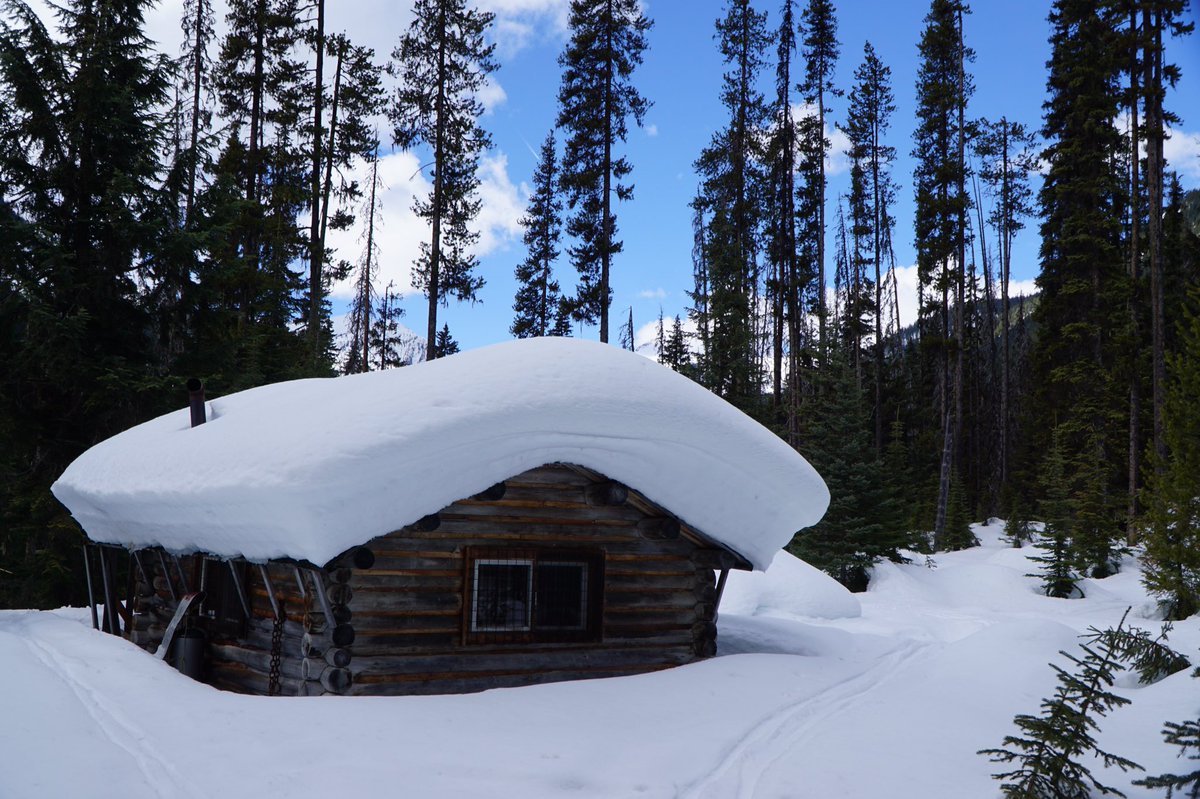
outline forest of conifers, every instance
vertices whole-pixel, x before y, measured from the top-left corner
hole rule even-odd
[[[873,48],[843,53],[830,0],[726,0],[714,36],[726,67],[711,144],[697,154],[689,318],[660,321],[657,357],[773,428],[818,467],[834,497],[825,520],[795,538],[791,550],[858,590],[878,559],[971,546],[970,519],[1004,516],[1015,544],[1040,539],[1046,551],[1046,591],[1068,597],[1078,576],[1110,574],[1130,545],[1143,551],[1149,585],[1174,617],[1200,610],[1200,218],[1200,193],[1184,191],[1163,154],[1173,115],[1163,99],[1179,78],[1166,44],[1189,36],[1185,0],[1057,0],[1050,6],[1046,101],[1040,121],[972,116],[972,54],[961,0],[932,0],[920,35],[916,133],[910,142],[888,136],[897,88]],[[19,0],[0,7],[0,607],[52,606],[82,600],[82,534],[48,489],[75,456],[96,442],[180,405],[186,378],[203,377],[211,397],[291,378],[403,367],[394,292],[377,284],[376,165],[385,148],[421,149],[432,189],[413,208],[430,225],[412,274],[428,303],[425,359],[458,350],[437,309],[475,296],[483,280],[475,251],[480,158],[490,145],[477,92],[497,65],[489,14],[462,0],[413,0],[413,20],[383,57],[328,29],[326,0],[231,0],[219,26],[210,0],[184,0],[181,56],[166,57],[143,34],[148,0],[66,0],[52,25]],[[649,107],[636,83],[651,24],[637,0],[571,0],[567,41],[560,57],[557,129],[548,133],[531,184],[512,328],[495,336],[568,335],[581,328],[609,341],[610,274],[622,266],[617,215],[632,191],[624,140]],[[920,300],[917,323],[900,326],[892,240],[915,240]],[[1013,237],[1026,226],[1041,233],[1036,296],[1010,297]],[[830,203],[826,166],[835,125],[849,140],[850,191]],[[895,218],[897,148],[913,151],[916,219]],[[334,333],[328,287],[347,278],[356,286],[345,332]],[[355,226],[365,231],[362,252],[335,252],[326,233]],[[834,84],[838,59],[857,62],[852,85]],[[632,318],[613,336],[632,349]],[[826,110],[841,95],[843,119]]]

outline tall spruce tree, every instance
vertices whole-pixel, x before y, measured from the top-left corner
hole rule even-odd
[[[479,236],[468,227],[479,211],[477,168],[481,152],[490,146],[490,136],[478,125],[484,109],[478,97],[489,73],[497,68],[492,58],[495,45],[484,44],[484,35],[495,15],[469,7],[466,0],[415,0],[412,22],[392,54],[392,71],[399,83],[387,113],[393,124],[393,143],[406,149],[424,144],[431,152],[430,196],[414,200],[414,211],[431,224],[430,241],[421,243],[421,250],[414,267],[414,283],[428,299],[427,360],[437,358],[437,309],[452,297],[472,302],[485,281],[475,273],[479,258],[471,251]]]
[[[697,210],[708,217],[703,247],[708,287],[708,320],[711,326],[706,357],[708,388],[746,409],[755,403],[760,393],[761,367],[756,358],[756,305],[754,301],[758,289],[762,199],[765,186],[762,164],[762,132],[770,113],[757,85],[771,37],[765,25],[766,14],[755,11],[748,0],[729,0],[725,16],[716,21],[718,45],[728,69],[723,76],[721,99],[729,118],[727,127],[717,132],[694,164],[702,180],[701,196],[697,201]]]
[[[1164,435],[1169,458],[1156,466],[1148,485],[1149,501],[1148,528],[1144,534],[1143,581],[1147,589],[1160,599],[1169,619],[1184,619],[1200,610],[1200,453],[1200,420],[1194,407],[1200,390],[1200,289],[1193,289],[1193,305],[1182,324],[1183,339],[1181,352],[1168,359],[1169,377],[1164,406]]]
[[[1057,0],[1050,14],[1052,48],[1043,134],[1049,145],[1042,156],[1048,167],[1040,197],[1042,218],[1041,269],[1037,279],[1040,295],[1034,318],[1039,330],[1032,356],[1033,382],[1036,387],[1032,412],[1035,426],[1061,426],[1066,460],[1076,464],[1091,459],[1110,465],[1113,455],[1126,449],[1124,440],[1118,446],[1112,432],[1127,428],[1125,386],[1117,371],[1127,336],[1127,276],[1120,249],[1119,205],[1124,181],[1116,166],[1123,147],[1114,121],[1121,97],[1117,79],[1121,64],[1113,9],[1080,0]],[[1117,473],[1109,468],[1106,485],[1118,485]]]
[[[847,355],[838,349],[831,353],[829,362],[816,375],[815,393],[806,404],[805,454],[822,475],[830,489],[831,499],[829,508],[818,524],[797,533],[788,547],[789,551],[826,572],[853,591],[863,591],[867,587],[870,566],[884,558],[901,561],[900,549],[910,544],[906,529],[896,523],[900,515],[884,474],[883,462],[875,457],[871,442],[869,414]]]
[[[0,340],[4,365],[0,370],[0,470],[0,550],[10,554],[0,605],[29,607],[82,599],[70,564],[77,562],[78,528],[47,490],[69,462],[89,446],[161,410],[165,385],[155,361],[150,310],[142,304],[135,275],[154,277],[153,253],[175,214],[174,201],[160,193],[159,157],[168,141],[168,64],[143,33],[147,0],[126,0],[103,3],[69,0],[58,7],[58,30],[51,34],[31,7],[22,2],[6,3],[0,15],[0,203]]]
[[[570,39],[558,62],[564,70],[558,96],[558,126],[566,131],[560,177],[571,213],[566,229],[576,240],[569,252],[580,277],[574,312],[579,320],[589,323],[599,322],[601,342],[609,341],[609,321],[611,260],[623,248],[618,238],[614,202],[633,199],[633,184],[626,182],[633,164],[613,151],[626,139],[630,117],[640,127],[649,104],[632,83],[633,70],[640,64],[647,45],[646,35],[652,24],[636,0],[571,0],[569,21]]]
[[[918,47],[920,62],[917,83],[917,127],[912,155],[917,162],[914,178],[916,199],[915,240],[921,294],[930,300],[919,312],[922,347],[936,362],[929,371],[936,373],[933,402],[943,438],[939,491],[935,524],[935,540],[942,536],[952,473],[957,469],[963,397],[963,326],[965,310],[965,261],[966,219],[969,199],[965,191],[966,165],[963,151],[967,134],[963,111],[973,88],[963,62],[973,59],[973,52],[963,44],[961,21],[967,6],[958,0],[933,0]]]
[[[895,106],[890,84],[890,69],[880,61],[871,43],[864,44],[863,63],[855,70],[855,83],[850,93],[846,130],[851,146],[849,154],[861,173],[860,188],[863,208],[860,234],[866,261],[874,276],[873,280],[863,284],[873,290],[873,297],[867,296],[869,314],[873,321],[873,410],[874,445],[877,457],[882,455],[884,443],[883,407],[884,363],[883,286],[886,230],[890,218],[889,209],[895,192],[889,169],[896,156],[895,148],[883,143]]]
[[[538,165],[533,178],[533,190],[525,215],[520,221],[524,229],[524,240],[528,256],[515,270],[518,287],[513,306],[516,316],[510,328],[511,334],[518,338],[559,334],[566,319],[565,304],[557,281],[553,279],[553,265],[559,254],[558,246],[561,233],[561,216],[562,204],[557,192],[558,187],[554,136],[552,131],[547,136],[540,150]]]
[[[843,93],[834,86],[833,79],[840,48],[837,36],[837,23],[834,5],[830,0],[809,0],[801,16],[801,50],[805,63],[805,77],[800,87],[806,103],[815,106],[816,113],[810,116],[810,123],[803,140],[808,146],[805,192],[812,211],[812,222],[806,234],[815,238],[816,293],[815,301],[818,324],[818,352],[821,359],[825,357],[827,330],[825,252],[826,156],[831,144],[824,134],[827,128],[828,100]]]

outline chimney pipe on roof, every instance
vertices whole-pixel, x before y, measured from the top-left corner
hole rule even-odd
[[[206,423],[205,396],[203,382],[196,378],[189,378],[186,384],[187,389],[189,393],[189,399],[191,418],[191,428]]]

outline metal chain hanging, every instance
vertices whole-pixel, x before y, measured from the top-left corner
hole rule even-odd
[[[269,669],[268,695],[272,696],[280,694],[280,670],[282,647],[282,640],[285,616],[282,600],[279,601],[279,610],[275,617],[272,631],[271,646],[271,653]]]

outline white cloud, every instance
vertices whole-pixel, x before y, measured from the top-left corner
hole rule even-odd
[[[375,236],[379,246],[380,258],[375,284],[380,290],[392,280],[402,294],[413,293],[412,265],[418,254],[420,242],[429,240],[429,225],[412,211],[413,198],[427,196],[432,187],[415,153],[405,151],[389,154],[381,159],[379,170],[384,189],[378,201],[381,206],[381,221],[376,224]],[[527,192],[512,183],[507,174],[507,157],[503,152],[481,159],[479,195],[483,208],[471,227],[481,235],[475,252],[482,257],[503,247],[522,233],[518,219],[523,215]],[[355,229],[347,231],[330,231],[327,242],[338,250],[338,257],[357,263],[365,246],[365,211],[359,210]],[[353,293],[352,279],[333,285],[331,295],[348,299]],[[369,181],[368,167],[364,164],[357,167],[355,177],[365,186]]]
[[[896,271],[896,282],[901,328],[914,324],[917,320],[918,302],[918,269],[916,265],[910,266],[897,266]],[[1010,280],[1009,289],[1010,301],[1022,295],[1028,297],[1038,292],[1034,279],[1027,280]],[[827,299],[832,308],[833,297],[831,289]],[[999,299],[999,285],[995,288]],[[884,319],[890,319],[890,311]]]
[[[658,136],[659,132],[658,128],[656,124],[649,124],[644,128],[646,135],[652,138]]]
[[[1200,179],[1200,132],[1172,131],[1171,137],[1164,141],[1164,154],[1168,163],[1168,169],[1176,171],[1181,175],[1195,179]]]
[[[638,292],[638,297],[644,299],[666,299],[667,293],[662,287],[653,289],[645,289]]]

